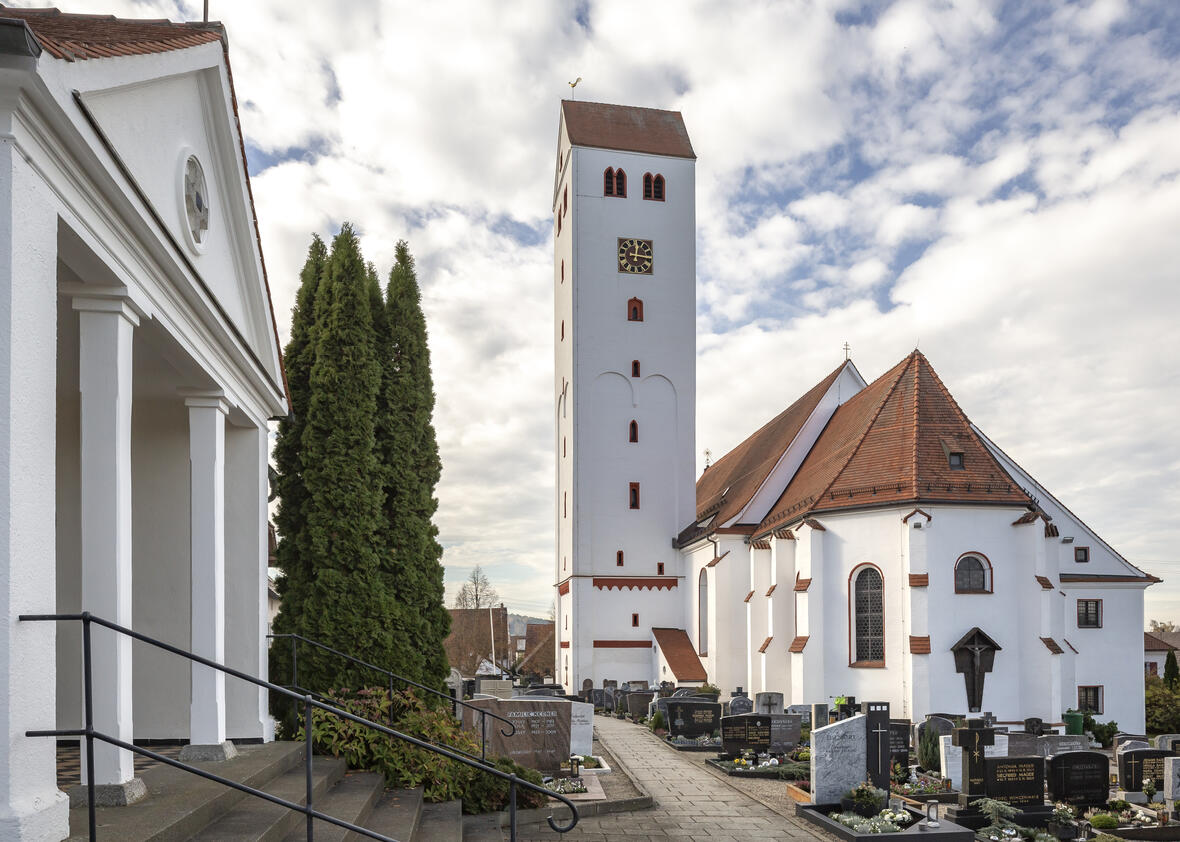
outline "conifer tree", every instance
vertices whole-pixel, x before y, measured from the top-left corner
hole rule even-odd
[[[282,605],[273,625],[275,633],[290,633],[299,631],[297,621],[311,573],[299,544],[303,536],[303,507],[307,495],[302,473],[302,438],[310,395],[310,373],[315,351],[315,299],[327,259],[327,248],[319,237],[314,235],[300,278],[300,284],[292,314],[291,334],[284,353],[284,358],[290,401],[290,414],[279,423],[274,451],[275,475],[274,491],[280,500],[274,520],[279,538],[276,554],[278,565],[285,575],[276,583]],[[292,681],[290,645],[285,641],[271,649],[269,673],[273,681],[284,684]]]
[[[1164,674],[1163,679],[1166,686],[1173,691],[1177,690],[1180,683],[1180,670],[1174,650],[1169,650],[1166,656]]]
[[[444,605],[442,551],[432,519],[439,505],[434,492],[442,470],[432,419],[435,401],[426,326],[414,261],[405,241],[398,241],[386,295],[386,307],[390,337],[390,355],[387,361],[386,406],[389,413],[388,439],[385,445],[386,462],[385,510],[398,585],[398,601],[410,608],[417,627],[414,637],[422,662],[420,677],[424,683],[439,684],[448,670],[443,644],[450,628],[450,617]]]

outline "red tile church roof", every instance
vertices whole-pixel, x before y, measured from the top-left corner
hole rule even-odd
[[[810,513],[892,503],[947,502],[985,503],[1030,506],[1034,503],[991,455],[924,356],[916,350],[837,409],[780,498],[756,531],[757,535]],[[962,453],[962,469],[950,467],[949,453]]]
[[[568,100],[562,100],[562,108],[567,134],[572,145],[619,150],[674,157],[696,158],[680,112],[611,104]]]
[[[682,629],[664,628],[653,628],[652,633],[677,681],[707,681],[707,674],[686,632]]]
[[[155,53],[220,42],[224,34],[221,24],[196,22],[176,23],[165,19],[147,20],[120,19],[109,15],[67,14],[55,8],[15,8],[0,6],[0,17],[22,19],[29,25],[42,48],[56,58],[69,61]]]

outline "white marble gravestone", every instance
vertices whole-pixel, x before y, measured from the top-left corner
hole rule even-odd
[[[952,745],[952,736],[943,736],[939,738],[942,773],[943,777],[952,780],[952,788],[956,790],[960,789],[962,774],[962,751],[960,747]],[[1008,734],[996,733],[994,737],[995,745],[985,746],[984,757],[1008,757]]]
[[[842,795],[867,778],[866,731],[866,717],[861,713],[850,718],[812,731],[810,767],[813,801],[817,804],[838,803]]]
[[[589,703],[571,702],[570,739],[570,754],[588,755],[592,753],[594,705]]]
[[[1164,759],[1164,788],[1162,794],[1169,811],[1176,810],[1176,802],[1180,797],[1180,757],[1169,757]]]

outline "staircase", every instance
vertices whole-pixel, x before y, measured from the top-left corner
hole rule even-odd
[[[141,773],[149,794],[145,800],[129,807],[97,809],[98,839],[122,842],[161,842],[177,840],[208,842],[301,842],[306,839],[306,820],[304,815],[169,766],[155,766]],[[317,756],[313,758],[313,805],[321,812],[403,842],[460,842],[464,838],[461,805],[457,800],[442,804],[424,804],[422,789],[385,791],[382,775],[368,772],[347,772],[344,759]],[[300,804],[306,803],[305,744],[277,741],[266,745],[239,746],[240,756],[224,762],[193,764],[200,768]],[[315,842],[357,842],[369,838],[317,819],[314,828]],[[87,814],[84,807],[71,810],[71,842],[87,841]]]

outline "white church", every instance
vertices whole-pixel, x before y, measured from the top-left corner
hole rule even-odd
[[[817,384],[695,478],[695,155],[680,113],[590,102],[562,102],[554,190],[557,670],[569,693],[606,680],[717,684],[723,691],[782,691],[789,705],[829,701],[837,694],[890,702],[894,716],[989,711],[1004,725],[1035,716],[1056,724],[1067,709],[1087,710],[1134,733],[1143,730],[1143,591],[1159,580],[1131,565],[969,421],[924,355],[915,351],[869,382],[849,359],[829,373],[816,372]]]
[[[0,7],[0,197],[0,292],[0,508],[4,533],[0,555],[0,840],[56,840],[68,836],[68,797],[58,789],[54,738],[26,733],[83,726],[83,664],[80,623],[21,620],[22,615],[88,612],[256,676],[267,675],[267,420],[287,413],[286,388],[250,190],[224,31],[218,24],[181,24]],[[225,740],[266,741],[274,738],[264,691],[103,628],[93,627],[94,729],[122,741],[180,740],[208,757],[226,749]],[[144,793],[129,751],[99,742],[90,762],[104,803],[132,802]]]

